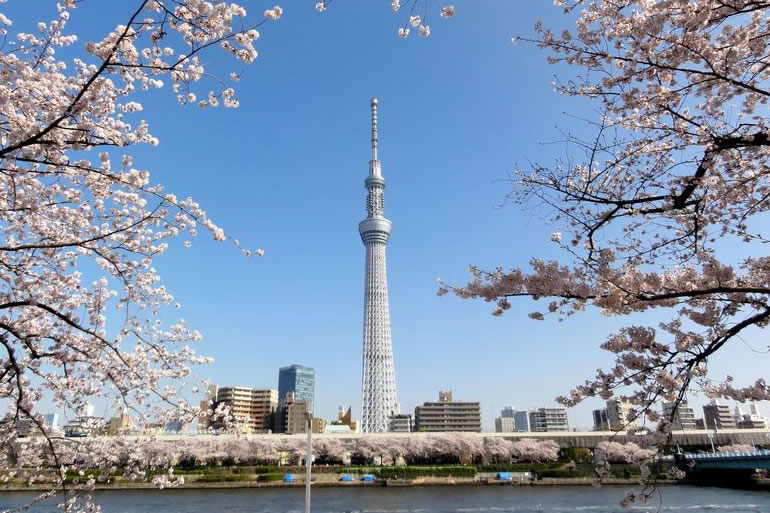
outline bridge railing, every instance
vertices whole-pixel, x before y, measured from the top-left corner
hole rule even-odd
[[[744,452],[721,452],[699,453],[687,453],[683,454],[684,458],[690,460],[703,460],[726,459],[740,459],[763,458],[770,457],[770,450],[754,450],[756,451]]]

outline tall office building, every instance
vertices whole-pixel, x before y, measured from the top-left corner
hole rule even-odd
[[[367,218],[359,223],[359,233],[366,249],[364,300],[362,396],[362,432],[388,432],[390,417],[400,413],[397,397],[393,361],[386,269],[386,247],[391,231],[391,221],[384,217],[384,191],[385,183],[378,158],[377,98],[371,98],[372,122],[371,136],[372,158],[369,162],[369,174],[365,181],[367,192]]]
[[[293,364],[279,369],[278,392],[280,405],[285,406],[287,399],[287,393],[293,393],[295,401],[303,401],[307,402],[309,412],[313,413],[314,398],[315,372],[313,368],[307,367],[301,365]]]

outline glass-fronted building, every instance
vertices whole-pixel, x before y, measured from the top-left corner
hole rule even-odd
[[[293,392],[295,401],[308,401],[308,411],[313,412],[314,395],[315,373],[313,368],[295,364],[285,367],[279,369],[279,381],[278,385],[279,399],[279,405],[283,407],[286,403],[286,396],[288,392]]]

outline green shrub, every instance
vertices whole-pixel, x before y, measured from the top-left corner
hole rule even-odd
[[[245,481],[249,479],[248,475],[240,474],[204,474],[206,475],[201,475],[194,481],[203,483],[208,482],[230,482]]]
[[[174,470],[174,474],[177,475],[197,475],[206,474],[207,472],[206,470],[201,468],[197,469],[179,469],[175,468]]]
[[[284,473],[265,473],[257,476],[258,481],[263,482],[268,482],[283,481],[284,477]]]
[[[376,470],[375,473],[379,479],[405,478],[406,479],[422,477],[475,477],[477,473],[476,467],[470,466],[451,466],[447,467],[383,467]]]
[[[252,472],[252,473],[257,474],[262,474],[275,473],[279,467],[275,466],[256,466],[258,467],[253,467]]]
[[[550,469],[552,470],[547,470],[537,473],[538,478],[579,478],[592,477],[592,475],[588,474],[584,471],[579,469]]]
[[[622,464],[618,465],[612,464],[610,470],[610,475],[614,477],[618,477],[629,478],[639,476],[641,472],[640,468],[636,465],[626,464]]]
[[[539,473],[545,471],[559,468],[563,465],[559,463],[507,463],[503,464],[491,464],[478,466],[478,471],[487,473],[490,472],[535,472]]]

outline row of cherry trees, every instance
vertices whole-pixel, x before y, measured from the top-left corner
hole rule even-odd
[[[118,437],[109,437],[74,439],[58,439],[54,441],[58,462],[68,468],[89,469],[98,468],[106,475],[126,469],[138,474],[144,470],[180,466],[292,464],[303,464],[306,454],[306,440],[299,438],[232,436],[215,437],[187,437],[175,440],[146,439],[142,440]],[[436,464],[532,462],[555,462],[559,456],[559,446],[552,440],[526,439],[511,441],[498,437],[481,437],[452,433],[413,437],[369,436],[346,440],[331,438],[313,439],[313,455],[316,464],[335,464],[350,463],[382,465],[402,461],[408,464]],[[43,438],[26,439],[16,445],[18,462],[9,462],[14,469],[18,463],[40,469],[56,465]],[[35,475],[27,472],[24,477]]]

